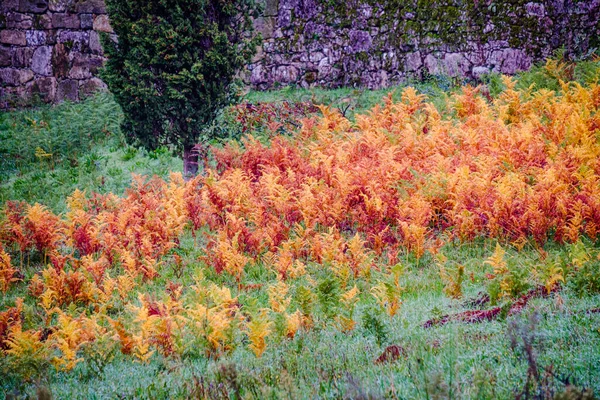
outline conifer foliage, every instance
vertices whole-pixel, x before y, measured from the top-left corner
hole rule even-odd
[[[184,171],[187,176],[194,175],[197,171],[198,154],[192,150],[199,140],[211,139],[202,136],[203,128],[213,120],[219,110],[232,100],[231,90],[236,74],[249,60],[256,46],[256,41],[247,35],[252,29],[251,17],[256,11],[254,0],[150,0],[142,2],[134,0],[107,0],[106,4],[112,27],[119,39],[113,40],[106,35],[103,39],[103,45],[109,58],[102,76],[124,111],[125,116],[123,128],[131,142],[152,149],[165,145],[171,145],[184,152]]]

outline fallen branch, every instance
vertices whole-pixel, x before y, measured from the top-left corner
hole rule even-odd
[[[443,316],[439,318],[431,319],[424,323],[423,328],[430,328],[434,326],[441,326],[451,322],[477,323],[485,321],[490,321],[498,319],[502,313],[502,307],[497,307],[487,310],[469,310],[456,314]],[[507,315],[514,315],[520,313],[533,298],[546,298],[552,293],[558,292],[560,290],[560,286],[555,286],[549,293],[546,289],[545,286],[541,285],[526,293],[511,304]]]

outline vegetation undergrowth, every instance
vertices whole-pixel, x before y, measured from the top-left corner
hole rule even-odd
[[[307,105],[274,108],[282,118],[261,120],[251,119],[256,102],[226,112],[236,130],[250,124],[259,135],[213,147],[214,156],[204,174],[186,183],[178,173],[167,178],[135,176],[124,194],[78,190],[64,199],[64,213],[40,205],[10,200],[3,209],[0,255],[0,390],[18,397],[50,392],[58,398],[267,398],[591,398],[600,391],[600,248],[597,241],[600,225],[599,76],[584,85],[557,77],[559,90],[520,86],[517,80],[502,78],[503,89],[495,94],[468,85],[439,98],[439,107],[410,87],[350,119],[334,108],[320,107],[320,117]],[[564,70],[551,63],[542,68],[547,73]],[[306,116],[298,130],[289,120]],[[285,135],[269,134],[275,127]]]
[[[78,104],[66,103],[53,107],[47,106],[15,112],[0,114],[0,201],[19,200],[30,202],[39,202],[58,212],[66,211],[65,199],[76,189],[92,192],[122,194],[131,183],[131,172],[152,176],[156,175],[166,178],[171,171],[180,169],[181,161],[173,157],[167,147],[150,152],[126,145],[119,127],[123,115],[110,94],[99,94]]]

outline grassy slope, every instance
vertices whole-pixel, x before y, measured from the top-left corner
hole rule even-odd
[[[78,104],[63,104],[58,106],[0,114],[0,204],[10,200],[22,200],[30,203],[39,202],[58,212],[65,210],[65,199],[76,189],[102,193],[122,193],[131,183],[131,173],[167,177],[170,171],[179,171],[182,167],[181,160],[174,158],[165,149],[149,153],[126,145],[119,129],[121,114],[119,107],[109,95],[102,94]]]
[[[272,339],[263,358],[255,358],[245,344],[219,360],[195,357],[179,360],[169,360],[156,356],[145,366],[119,356],[99,375],[94,375],[83,362],[72,373],[50,373],[48,383],[55,398],[186,398],[192,393],[201,397],[318,398],[510,398],[525,385],[528,365],[522,348],[511,348],[511,335],[519,340],[534,334],[534,353],[541,369],[551,365],[557,374],[579,385],[600,390],[600,315],[585,312],[600,305],[599,295],[578,297],[569,289],[552,298],[535,300],[522,315],[480,324],[451,324],[426,330],[421,325],[430,318],[467,309],[461,300],[450,300],[444,294],[437,267],[427,258],[418,263],[409,258],[403,261],[407,268],[401,284],[406,288],[399,316],[391,318],[374,312],[374,301],[359,304],[356,317],[359,326],[350,334],[343,334],[330,326],[300,334],[292,340]],[[149,153],[125,146],[118,130],[118,111],[110,97],[100,96],[83,104],[6,114],[0,117],[1,146],[0,201],[11,200],[39,201],[58,211],[64,210],[64,198],[76,188],[93,191],[122,193],[130,181],[129,173],[167,175],[170,170],[180,171],[181,162],[164,151]],[[312,100],[355,112],[367,109],[379,101],[387,91],[363,92],[343,89],[336,91],[285,90],[272,93],[248,93],[247,101]],[[444,253],[466,266],[467,274],[475,274],[464,283],[465,296],[472,298],[485,289],[485,274],[492,271],[482,263],[493,251],[493,242],[447,247]],[[202,252],[187,235],[182,241],[182,251],[191,262],[189,272],[178,278],[170,265],[164,266],[163,276],[145,289],[152,293],[163,293],[166,282],[173,280],[190,285],[195,271],[203,267],[195,261]],[[375,365],[374,360],[391,344],[401,345],[407,356],[392,364]],[[550,87],[558,82],[543,71],[523,75],[520,85]],[[423,85],[422,90],[436,97],[453,88],[448,81],[438,78],[440,82]],[[257,268],[246,275],[249,283],[275,283],[275,276]],[[0,310],[13,302],[15,296],[25,294],[22,285],[0,300]],[[511,256],[535,263],[535,250],[527,249],[521,253],[511,252]],[[14,382],[0,380],[0,393],[15,389]],[[519,335],[519,327],[527,326],[536,317],[536,329]],[[490,77],[490,92],[501,85],[497,77]],[[226,277],[210,276],[215,282],[228,282]],[[34,156],[38,147],[51,156]],[[585,65],[579,72],[581,80],[586,81]],[[257,295],[266,303],[266,292],[261,289]],[[557,246],[546,250],[559,253],[565,250]],[[31,385],[23,389],[31,395],[35,389]],[[34,274],[33,266],[26,274]],[[556,387],[564,387],[555,379]]]

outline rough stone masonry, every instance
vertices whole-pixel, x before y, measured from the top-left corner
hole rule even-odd
[[[449,43],[432,48],[424,48],[409,40],[401,46],[389,44],[395,29],[380,24],[381,12],[376,6],[359,3],[350,24],[341,24],[339,18],[332,16],[330,4],[322,0],[264,0],[263,15],[255,20],[256,30],[262,33],[264,41],[255,58],[247,68],[245,78],[250,85],[261,90],[290,85],[302,87],[320,86],[327,87],[352,86],[380,88],[395,84],[411,76],[425,74],[476,77],[491,70],[509,74],[528,68],[535,59],[526,48],[512,48],[506,40],[474,44],[469,48],[457,50]],[[0,108],[17,107],[31,103],[35,99],[45,102],[77,101],[106,86],[97,76],[104,61],[100,32],[112,33],[103,0],[0,0]],[[573,15],[579,16],[580,23],[570,36],[588,45],[587,38],[599,35],[598,28],[600,1],[547,0],[559,5],[564,21],[570,21]],[[543,5],[532,3],[527,11],[537,16],[551,30],[559,29],[561,21],[551,19]],[[554,35],[554,43],[547,43],[545,55],[562,45],[563,37]]]
[[[76,101],[106,86],[96,76],[105,59],[99,37],[99,32],[112,32],[109,24],[103,0],[72,1],[68,0],[1,0],[0,17],[0,107],[17,106],[28,103],[36,95],[41,100],[47,102],[59,102],[65,100]]]

